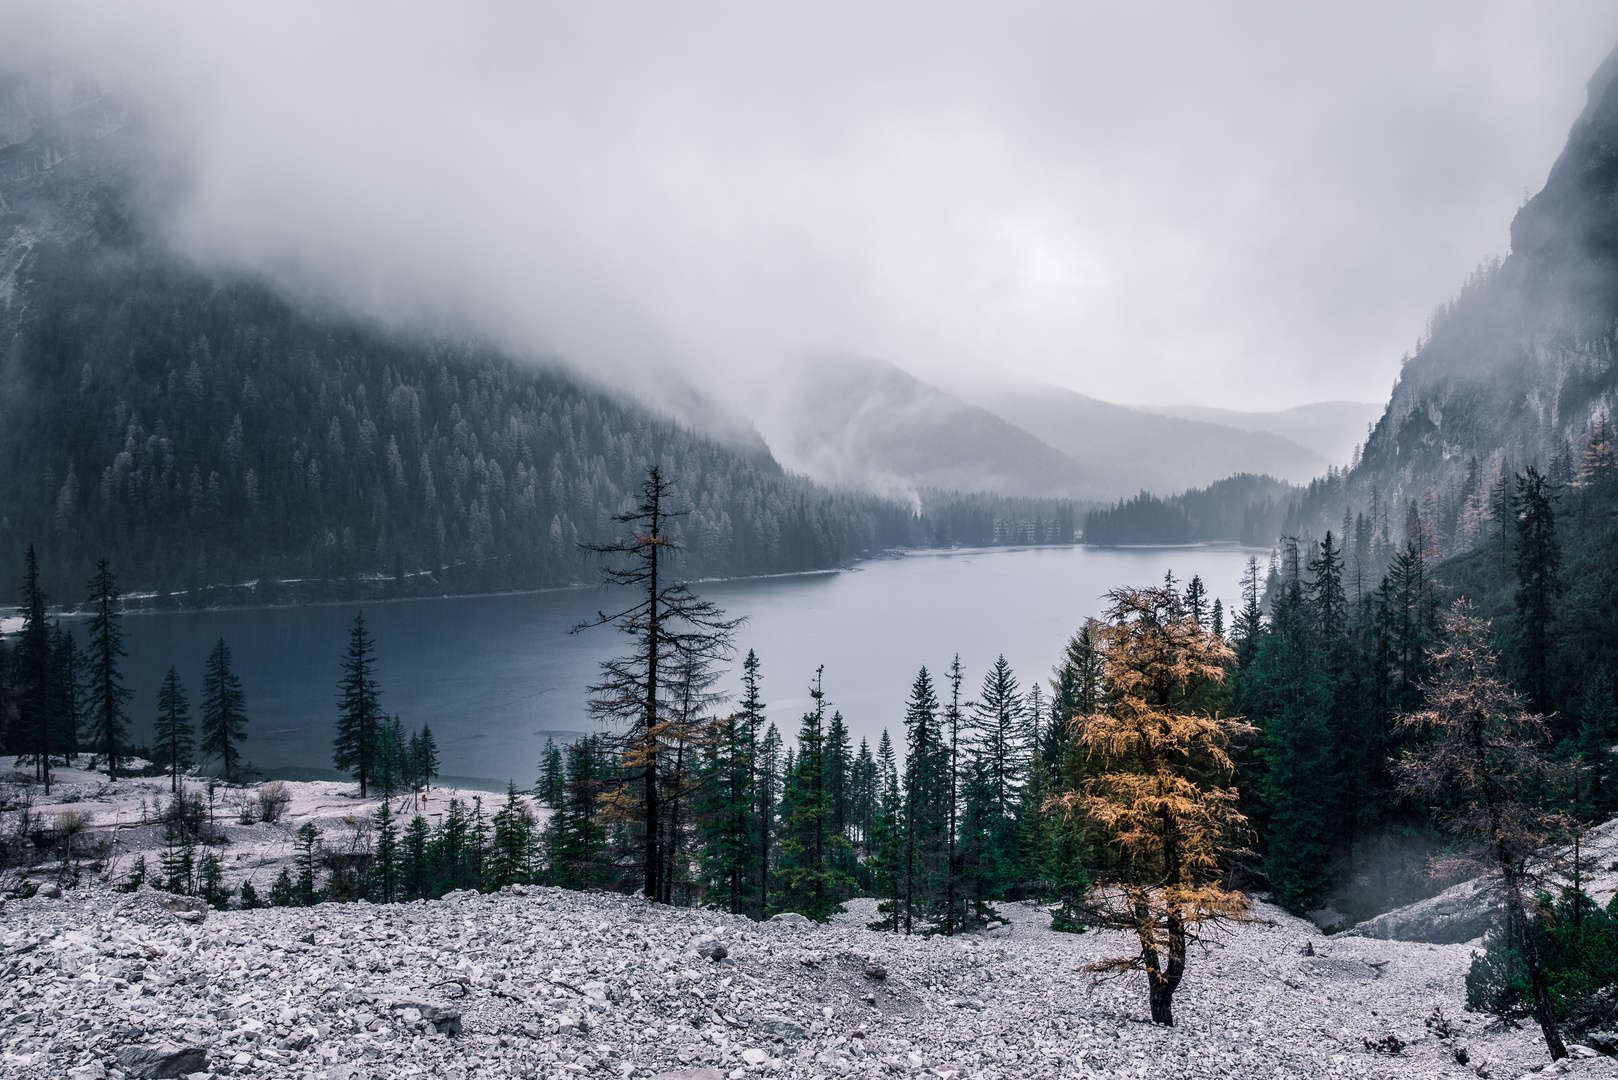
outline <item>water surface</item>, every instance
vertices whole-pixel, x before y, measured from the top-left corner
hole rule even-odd
[[[824,689],[859,738],[876,743],[884,726],[901,742],[903,706],[916,670],[925,663],[938,677],[959,652],[971,691],[1002,652],[1024,684],[1048,679],[1066,641],[1088,615],[1099,614],[1108,588],[1158,583],[1168,569],[1183,581],[1198,573],[1230,611],[1249,550],[1233,547],[1091,549],[1071,546],[924,552],[863,563],[853,571],[707,583],[697,590],[747,621],[736,636],[740,654],[755,648],[760,658],[770,716],[788,739],[796,732],[816,666],[825,664]],[[375,640],[383,707],[411,728],[428,721],[437,736],[444,774],[502,787],[507,778],[531,786],[546,737],[564,740],[592,728],[583,706],[599,662],[621,648],[623,636],[605,627],[574,635],[567,631],[615,599],[605,589],[593,588],[497,596],[433,598],[370,604],[364,613]],[[132,615],[125,620],[130,656],[125,666],[138,741],[149,737],[159,682],[173,664],[194,696],[200,687],[203,662],[216,639],[227,639],[246,692],[250,719],[246,758],[277,776],[312,776],[329,768],[339,666],[356,606],[321,606]]]

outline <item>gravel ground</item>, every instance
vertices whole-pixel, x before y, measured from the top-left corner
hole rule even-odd
[[[656,907],[634,898],[533,888],[392,906],[340,905],[215,913],[148,888],[127,896],[93,888],[5,904],[0,916],[0,1076],[91,1078],[174,1074],[318,1078],[647,1076],[681,1071],[704,1080],[760,1074],[788,1077],[903,1074],[941,1077],[1518,1077],[1542,1066],[1541,1075],[1618,1076],[1618,1061],[1597,1055],[1550,1066],[1534,1031],[1499,1027],[1463,1011],[1463,978],[1472,947],[1320,936],[1310,924],[1260,904],[1265,924],[1242,927],[1217,948],[1193,954],[1172,1030],[1148,1024],[1143,983],[1135,976],[1090,990],[1081,963],[1125,947],[1116,935],[1056,935],[1035,906],[1005,905],[1010,926],[962,938],[902,938],[865,929],[872,902],[859,900],[830,926],[758,923],[710,912]],[[1366,1048],[1393,1035],[1405,1046],[1397,1056]]]

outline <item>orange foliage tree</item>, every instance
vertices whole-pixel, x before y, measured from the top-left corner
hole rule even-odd
[[[1147,976],[1152,1021],[1172,1026],[1172,998],[1184,975],[1188,943],[1205,941],[1220,928],[1249,918],[1250,898],[1222,886],[1224,861],[1237,850],[1247,820],[1238,812],[1230,740],[1256,730],[1239,720],[1219,716],[1211,704],[1235,654],[1221,638],[1199,627],[1172,588],[1116,589],[1109,594],[1108,625],[1099,628],[1103,694],[1095,711],[1073,717],[1073,730],[1090,763],[1090,777],[1080,790],[1052,798],[1048,808],[1084,817],[1104,834],[1115,855],[1115,866],[1099,878],[1087,895],[1084,914],[1093,925],[1133,933],[1139,942],[1138,954],[1101,960],[1084,968],[1101,978],[1142,970]]]

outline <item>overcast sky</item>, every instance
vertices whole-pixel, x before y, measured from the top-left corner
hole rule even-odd
[[[426,313],[468,319],[521,351],[553,351],[589,370],[627,374],[655,365],[721,388],[824,350],[881,356],[927,379],[1042,379],[1110,400],[1269,408],[1333,398],[1381,401],[1430,313],[1481,260],[1507,253],[1510,216],[1542,182],[1584,100],[1584,83],[1618,39],[1618,9],[1606,0],[1306,3],[817,3],[307,4],[31,4],[0,9],[0,57],[116,69],[150,104],[191,179],[170,223],[175,243],[205,261],[263,269],[388,318]]]

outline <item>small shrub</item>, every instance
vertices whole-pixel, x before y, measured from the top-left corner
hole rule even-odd
[[[240,901],[242,909],[251,910],[264,906],[251,882],[243,882],[240,891]]]
[[[144,855],[138,855],[135,860],[129,878],[115,888],[122,892],[129,893],[137,891],[142,884],[146,881],[148,872]]]
[[[1554,1019],[1581,1028],[1604,1025],[1612,1018],[1614,998],[1618,995],[1618,897],[1604,910],[1581,891],[1568,889],[1554,902],[1546,895],[1539,896],[1528,926],[1546,973]],[[1510,940],[1505,925],[1497,925],[1485,936],[1483,953],[1474,953],[1466,981],[1468,1008],[1511,1021],[1529,1016],[1530,989],[1518,946]]]
[[[261,786],[257,791],[256,804],[257,815],[261,821],[272,824],[279,821],[291,801],[291,794],[281,781],[272,781]]]
[[[272,906],[283,907],[298,906],[298,897],[289,870],[283,867],[275,880],[272,884],[269,901]]]

